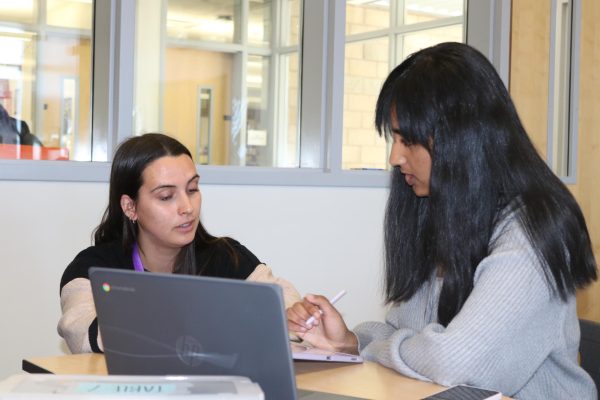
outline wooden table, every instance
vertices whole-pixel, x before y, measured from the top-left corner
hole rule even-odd
[[[320,391],[379,400],[417,400],[442,390],[442,386],[416,380],[406,377],[376,363],[368,362],[361,364],[351,364],[295,361],[294,363],[297,385],[300,389]],[[23,360],[23,370],[32,373],[81,374],[106,375],[107,372],[103,354],[78,354],[49,357],[32,357]]]

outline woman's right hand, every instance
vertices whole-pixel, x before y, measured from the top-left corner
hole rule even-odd
[[[342,317],[329,301],[326,297],[318,295],[307,295],[303,300],[294,304],[286,310],[288,322],[288,329],[304,340],[318,348],[347,353],[358,354],[358,342],[356,336],[347,327]],[[306,322],[313,316],[315,321],[307,326]]]

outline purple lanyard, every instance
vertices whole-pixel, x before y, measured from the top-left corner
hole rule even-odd
[[[137,243],[135,243],[133,247],[132,258],[134,269],[139,272],[144,272],[145,270],[139,253],[139,249]]]

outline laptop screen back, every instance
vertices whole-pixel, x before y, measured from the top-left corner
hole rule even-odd
[[[296,399],[295,380],[281,290],[278,286],[228,279],[139,272],[100,268],[92,268],[89,273],[109,374],[167,375],[233,375],[246,376],[260,385],[267,399]]]

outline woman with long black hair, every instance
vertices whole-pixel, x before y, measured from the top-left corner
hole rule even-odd
[[[512,397],[527,399],[597,399],[595,384],[578,364],[579,329],[575,292],[597,279],[597,269],[584,217],[573,196],[539,156],[522,125],[508,93],[492,65],[481,53],[462,43],[443,43],[414,53],[389,74],[377,100],[375,124],[380,134],[393,140],[390,159],[393,170],[385,220],[385,300],[391,307],[385,322],[365,322],[350,331],[335,308],[324,297],[310,295],[287,310],[290,329],[319,347],[356,353],[415,378],[447,385],[463,383],[498,390]],[[305,324],[310,315],[315,317],[314,324]]]

